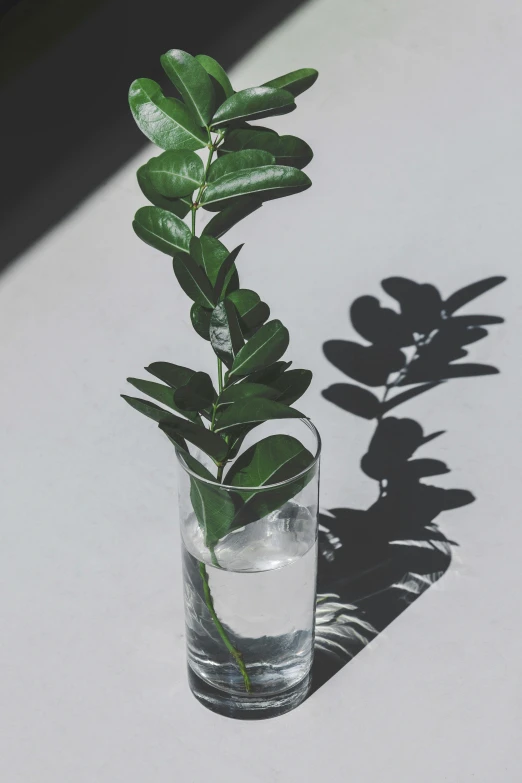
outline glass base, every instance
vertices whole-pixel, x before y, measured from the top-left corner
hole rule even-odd
[[[295,708],[305,700],[310,690],[311,680],[310,674],[291,688],[281,693],[267,695],[252,693],[248,695],[239,696],[214,687],[202,679],[188,666],[188,677],[190,687],[195,697],[207,708],[221,715],[232,718],[246,720],[257,720],[275,717],[283,714]]]

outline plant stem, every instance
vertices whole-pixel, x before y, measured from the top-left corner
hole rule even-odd
[[[232,656],[242,675],[247,693],[251,692],[252,688],[249,676],[247,672],[242,653],[234,647],[215,611],[212,594],[210,589],[208,573],[204,562],[199,562],[199,570],[203,584],[204,600],[213,622],[225,646]],[[208,134],[209,142],[209,154],[206,162],[204,180],[192,205],[191,226],[192,235],[196,236],[196,212],[200,205],[201,197],[205,187],[209,170],[215,150],[215,146],[212,142],[210,130]],[[218,358],[218,386],[220,394],[223,388],[222,360]],[[209,549],[212,563],[216,568],[221,568],[215,552],[214,546],[210,545]],[[224,463],[218,464],[217,481],[222,484]],[[217,405],[213,404],[212,417],[210,429],[214,429]]]
[[[215,552],[215,548],[214,545],[209,545],[209,549],[211,556],[211,560],[214,566],[221,569],[221,565],[220,565]]]
[[[242,653],[234,647],[229,638],[215,611],[212,595],[210,589],[208,578],[208,574],[204,563],[200,563],[199,569],[202,580],[206,605],[219,634],[228,651],[234,659],[242,675],[246,690],[249,694],[252,690],[250,679],[245,666]]]
[[[223,382],[222,365],[222,361],[219,357],[217,361],[218,367],[218,385],[219,393],[221,393],[223,389]]]

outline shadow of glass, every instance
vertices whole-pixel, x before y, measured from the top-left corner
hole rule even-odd
[[[313,691],[325,683],[431,585],[443,576],[451,563],[453,542],[437,527],[440,514],[474,502],[474,496],[466,489],[443,489],[425,480],[451,472],[446,464],[436,459],[417,455],[417,451],[444,432],[426,433],[417,421],[388,414],[397,407],[451,379],[496,374],[498,369],[490,365],[457,361],[469,355],[467,346],[488,336],[486,327],[504,322],[497,316],[455,314],[466,304],[504,281],[505,277],[493,277],[468,285],[444,300],[437,289],[431,284],[420,284],[406,278],[392,277],[382,281],[383,290],[398,303],[397,309],[383,307],[377,298],[365,295],[355,300],[350,309],[351,323],[367,344],[335,339],[324,343],[324,353],[331,363],[356,383],[337,383],[322,392],[324,397],[345,411],[376,423],[367,452],[361,459],[361,470],[377,483],[375,502],[367,509],[337,508],[321,515],[315,662],[313,674]]]

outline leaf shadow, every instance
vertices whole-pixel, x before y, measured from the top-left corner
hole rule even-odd
[[[351,324],[366,343],[332,339],[324,344],[325,357],[354,383],[335,383],[323,391],[323,396],[342,410],[374,423],[369,445],[360,462],[363,473],[376,482],[376,500],[366,509],[334,508],[320,515],[318,587],[315,655],[312,693],[327,681],[448,570],[456,542],[449,539],[439,527],[439,516],[474,502],[474,495],[466,489],[446,489],[426,480],[451,472],[446,463],[425,454],[425,447],[444,432],[427,433],[415,419],[397,416],[394,409],[454,378],[469,378],[499,373],[495,366],[461,361],[469,354],[470,346],[488,335],[487,327],[502,323],[502,318],[490,315],[454,315],[459,309],[504,281],[505,277],[492,277],[466,286],[444,300],[435,286],[394,276],[381,282],[384,291],[396,303],[384,308],[376,297],[360,296],[350,307]]]

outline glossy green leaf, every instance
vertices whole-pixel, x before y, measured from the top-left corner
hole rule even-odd
[[[311,182],[307,175],[298,169],[286,166],[270,165],[240,171],[224,176],[212,183],[209,183],[202,196],[202,203],[207,210],[214,211],[219,210],[230,204],[233,199],[254,194],[263,201],[283,197],[291,194],[300,192],[310,187]]]
[[[294,98],[289,92],[271,87],[262,86],[243,90],[232,95],[218,108],[212,119],[212,127],[221,127],[233,121],[240,120],[260,119],[264,117],[285,114],[291,112],[296,108]]]
[[[282,434],[267,437],[252,446],[239,456],[228,472],[225,479],[226,483],[239,487],[268,487],[279,482],[289,482],[280,486],[258,492],[238,492],[237,496],[242,502],[241,506],[236,503],[236,513],[230,525],[231,529],[243,526],[263,517],[282,506],[298,494],[315,474],[313,470],[307,470],[313,463],[314,457],[299,441],[290,436]]]
[[[289,92],[295,97],[311,87],[318,78],[318,71],[311,68],[303,68],[291,72],[266,82],[265,86],[283,89]]]
[[[291,166],[301,169],[308,165],[313,158],[313,152],[310,146],[303,140],[295,136],[289,135],[282,135],[269,151],[275,156],[277,164]]]
[[[192,257],[203,271],[213,287],[215,285],[219,271],[221,267],[229,255],[229,250],[218,240],[211,236],[204,236],[200,237],[193,237],[190,244],[190,253]]]
[[[244,123],[242,127],[229,129],[222,143],[218,149],[218,156],[225,156],[230,153],[250,149],[259,149],[271,152],[270,146],[270,142],[277,142],[279,137],[277,133],[270,129],[266,129]]]
[[[223,144],[219,149],[220,159],[226,158],[234,152],[252,150],[263,150],[273,155],[277,164],[293,166],[299,169],[304,168],[313,159],[313,151],[307,143],[296,136],[286,135],[280,136],[275,133],[271,133],[252,127],[234,129],[228,133]]]
[[[210,319],[212,311],[195,303],[191,306],[190,315],[193,327],[200,337],[210,342],[210,335],[209,331],[210,327]]]
[[[216,98],[216,102],[219,106],[226,99],[233,95],[234,91],[228,76],[223,68],[216,60],[209,56],[205,55],[196,55],[196,59],[203,67],[211,78]]]
[[[205,543],[206,547],[212,547],[231,530],[232,524],[236,513],[235,494],[229,491],[213,485],[208,484],[191,476],[191,482],[190,498],[199,524],[204,534]]]
[[[156,191],[169,198],[178,198],[192,194],[204,181],[204,165],[200,158],[193,152],[186,150],[167,150],[160,155],[149,160],[145,167],[149,180]]]
[[[212,116],[214,105],[214,91],[208,73],[200,62],[194,57],[180,49],[173,49],[160,57],[161,65],[169,78],[176,87],[196,120],[202,126],[207,126]]]
[[[146,394],[161,403],[184,415],[194,421],[199,419],[198,415],[193,413],[192,411],[184,410],[177,404],[174,398],[175,390],[171,387],[151,381],[134,378],[127,378],[127,381],[141,392]]]
[[[267,321],[270,315],[270,310],[267,304],[261,301],[258,294],[248,289],[239,289],[228,294],[227,298],[231,300],[235,306],[238,312],[243,333],[247,334]]]
[[[183,453],[184,455],[189,454],[188,446],[184,438],[178,433],[174,429],[169,432],[165,432],[162,430],[177,451]]]
[[[278,361],[266,367],[249,374],[248,378],[248,382],[270,385],[277,378],[291,366],[292,362]],[[245,383],[247,381],[241,381],[241,383]]]
[[[312,377],[312,372],[305,369],[294,369],[282,374],[270,384],[272,388],[278,392],[277,400],[286,404],[291,405],[305,393],[311,383]]]
[[[175,422],[178,417],[150,401],[122,394],[121,397],[132,407],[139,412],[145,415],[158,423],[165,422]],[[199,425],[192,424],[192,426],[196,427]]]
[[[243,198],[239,201],[226,207],[212,218],[203,229],[203,235],[209,235],[218,238],[222,236],[241,220],[258,209],[262,206],[261,200],[252,196]]]
[[[253,383],[246,381],[224,389],[219,396],[218,401],[219,406],[233,403],[249,397],[262,397],[270,399],[276,399],[280,392],[270,386],[258,383]]]
[[[227,459],[230,461],[236,458],[248,433],[261,423],[258,422],[251,425],[239,426],[228,433],[227,432],[227,437],[229,445],[229,449]]]
[[[243,346],[244,341],[238,319],[236,310],[232,302],[225,300],[217,305],[212,313],[210,321],[210,341],[213,349],[216,354],[225,364],[230,369],[236,356]]]
[[[190,379],[195,373],[195,371],[182,366],[167,362],[153,362],[144,369],[148,372],[170,386],[174,390],[188,383]]]
[[[229,375],[230,377],[247,375],[254,371],[267,366],[280,359],[289,345],[289,333],[285,326],[278,320],[274,320],[265,324],[257,331],[236,356]]]
[[[173,213],[183,219],[188,213],[190,209],[190,201],[178,198],[167,198],[154,189],[150,181],[145,165],[138,169],[137,176],[138,183],[142,192],[145,196],[153,205]]]
[[[205,428],[192,423],[192,422],[173,416],[174,421],[170,418],[160,422],[160,427],[167,435],[170,431],[175,434],[179,434],[213,459],[217,461],[221,461],[225,459],[228,451],[228,446],[224,439],[215,433]]]
[[[188,251],[191,237],[191,233],[188,227],[179,217],[156,206],[147,206],[139,209],[136,213],[133,223],[133,229],[139,238],[156,249],[171,256],[178,251]]]
[[[179,387],[174,393],[174,401],[180,410],[184,412],[204,411],[207,412],[213,404],[217,396],[210,377],[206,372],[196,372],[185,385]]]
[[[184,292],[196,303],[213,310],[215,303],[213,290],[209,280],[202,269],[188,253],[176,253],[173,258],[173,266],[174,272],[179,283]]]
[[[310,466],[314,459],[312,454],[294,437],[284,434],[276,434],[267,437],[248,448],[236,461],[227,472],[224,483],[240,487],[260,487],[285,481],[294,477]]]
[[[215,482],[216,478],[206,467],[187,450],[182,450],[182,458],[190,470],[202,478]]]
[[[209,183],[217,180],[224,176],[238,172],[263,166],[275,164],[275,158],[271,153],[258,149],[249,149],[236,152],[232,152],[214,161],[210,168],[207,179]]]
[[[227,432],[240,425],[248,425],[255,424],[275,419],[296,418],[303,418],[303,414],[297,410],[281,403],[267,398],[260,398],[250,397],[234,403],[226,408],[219,416],[215,428],[215,432]]]
[[[244,244],[240,244],[227,257],[219,269],[214,287],[214,292],[215,298],[219,301],[225,297],[229,291],[233,292],[233,289],[236,288],[235,279],[237,276],[237,272],[235,264],[236,259]]]
[[[129,92],[129,104],[135,120],[140,129],[148,139],[163,149],[181,149],[196,150],[204,147],[208,142],[207,134],[197,125],[189,112],[181,101],[164,96],[159,85],[155,81],[148,79],[138,79],[132,83]]]

